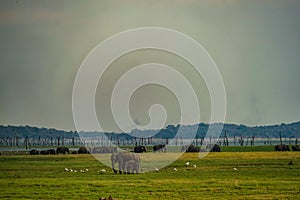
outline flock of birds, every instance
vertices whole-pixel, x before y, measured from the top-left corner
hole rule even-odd
[[[186,162],[185,165],[188,167],[190,164],[190,162]],[[197,167],[194,163],[193,166],[195,169]]]
[[[84,173],[89,172],[89,169],[88,168],[84,169],[79,169],[78,171],[74,169],[70,168],[69,170],[69,168],[65,168],[65,171],[68,172],[75,172],[73,173],[79,172]],[[102,169],[97,172],[104,173],[107,171],[105,169]]]
[[[187,168],[188,167],[190,166],[190,162],[186,162],[185,164]],[[177,172],[179,170],[177,168],[173,168],[173,170]],[[192,165],[194,166],[192,167],[197,168],[197,165],[195,164]],[[157,170],[156,169],[156,171],[157,171]]]
[[[72,172],[76,173],[77,171],[77,170],[69,168],[65,168],[65,171],[68,172]],[[79,169],[78,172],[83,173],[89,172],[89,169],[87,168],[85,169]],[[97,172],[101,173],[105,173],[107,171],[104,169],[102,169]],[[187,167],[189,167],[191,163],[190,162],[186,162],[185,165]],[[159,168],[156,167],[155,170],[157,173],[159,170]],[[177,172],[178,170],[178,169],[174,167],[173,170]],[[232,169],[235,171],[239,170],[235,167]],[[197,165],[195,164],[192,165],[194,166],[192,167],[197,168]]]

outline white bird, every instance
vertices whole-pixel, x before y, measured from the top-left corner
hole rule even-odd
[[[104,169],[99,170],[102,172],[106,172],[106,170]]]
[[[196,168],[197,167],[194,163],[193,167]]]
[[[67,168],[65,168],[65,171],[69,171],[69,169]]]
[[[81,169],[80,170],[81,173],[85,173],[85,171]]]
[[[78,170],[74,170],[75,174],[77,171]]]
[[[89,171],[86,167],[86,172],[88,172]]]
[[[155,170],[158,171],[160,170],[156,167]]]
[[[186,166],[189,166],[190,162],[186,162],[186,164],[185,162]]]
[[[70,172],[73,172],[73,169],[70,169]]]
[[[172,169],[175,171],[177,171],[177,169],[175,168]]]
[[[236,171],[239,169],[236,168],[232,168]]]

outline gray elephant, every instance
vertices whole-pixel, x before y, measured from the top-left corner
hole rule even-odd
[[[70,153],[69,148],[63,146],[59,146],[58,148],[57,146],[56,153],[59,154],[63,154]]]
[[[294,145],[291,147],[293,151],[300,151],[300,149],[299,145]]]
[[[48,154],[55,155],[56,153],[55,149],[48,149],[47,152],[48,150]]]
[[[133,163],[128,163],[130,164],[126,165],[127,162],[134,162],[134,165],[133,167],[137,174],[138,172],[139,174],[140,164],[140,158],[137,154],[130,152],[121,152],[119,153],[113,153],[111,156],[112,169],[116,174],[117,172],[117,170],[115,168],[115,164],[118,163],[119,173],[122,174],[122,172],[126,173],[127,171],[126,167],[131,168],[133,164]]]
[[[35,149],[34,149],[30,151],[30,155],[39,155],[39,151]]]
[[[138,146],[134,147],[134,153],[141,153],[145,152],[146,154],[147,150],[145,146],[138,145],[140,146]]]
[[[183,146],[181,149],[182,152],[184,152],[184,151],[189,153],[190,152],[199,152],[200,151],[200,147],[198,147],[194,145],[190,145],[188,146]]]
[[[166,152],[166,145],[158,144],[159,145],[154,145],[153,148],[153,152]]]
[[[126,162],[125,165],[124,173],[130,174],[139,173],[139,163],[134,160],[130,160]]]
[[[98,147],[94,147],[92,150],[93,153],[105,154],[106,153],[113,153],[117,152],[117,147],[105,146],[102,146]]]
[[[42,155],[48,155],[49,153],[49,151],[47,150],[41,150],[40,153]]]
[[[209,152],[221,152],[221,149],[219,145],[217,144],[210,144],[206,146],[206,149],[211,151]]]
[[[80,147],[78,151],[78,154],[88,154],[91,152],[85,147]]]
[[[290,149],[288,145],[282,144],[277,145],[275,147],[275,151],[290,151]]]

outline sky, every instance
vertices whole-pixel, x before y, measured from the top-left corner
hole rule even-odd
[[[288,123],[300,120],[300,2],[296,0],[258,0],[248,1],[244,0],[182,1],[177,0],[149,1],[138,0],[118,1],[112,0],[102,1],[82,1],[76,0],[60,1],[0,0],[0,125],[27,125],[71,130],[75,129],[72,113],[72,92],[76,74],[82,62],[92,49],[107,38],[122,31],[142,27],[162,27],[179,31],[193,38],[205,48],[218,67],[225,85],[227,100],[227,110],[225,122],[255,126],[259,125]],[[200,103],[201,121],[210,122],[210,98],[207,88],[201,76],[195,75],[189,63],[175,55],[157,50],[140,50],[123,56],[113,62],[98,84],[96,96],[96,107],[98,119],[106,131],[119,131],[110,110],[110,101],[112,90],[117,80],[132,67],[142,63],[155,62],[167,64],[186,76],[193,86]],[[180,117],[179,103],[174,95],[166,88],[156,85],[146,85],[136,91],[130,100],[130,110],[132,118],[139,125],[149,124],[148,110],[151,105],[159,103],[164,106],[168,115],[166,124],[178,124]]]

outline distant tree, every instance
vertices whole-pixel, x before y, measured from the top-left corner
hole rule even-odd
[[[281,131],[279,133],[280,143],[282,146],[282,135]]]
[[[242,146],[244,145],[244,141],[243,136],[241,136],[239,142],[241,147]]]
[[[60,136],[58,136],[57,139],[57,145],[60,146]]]

